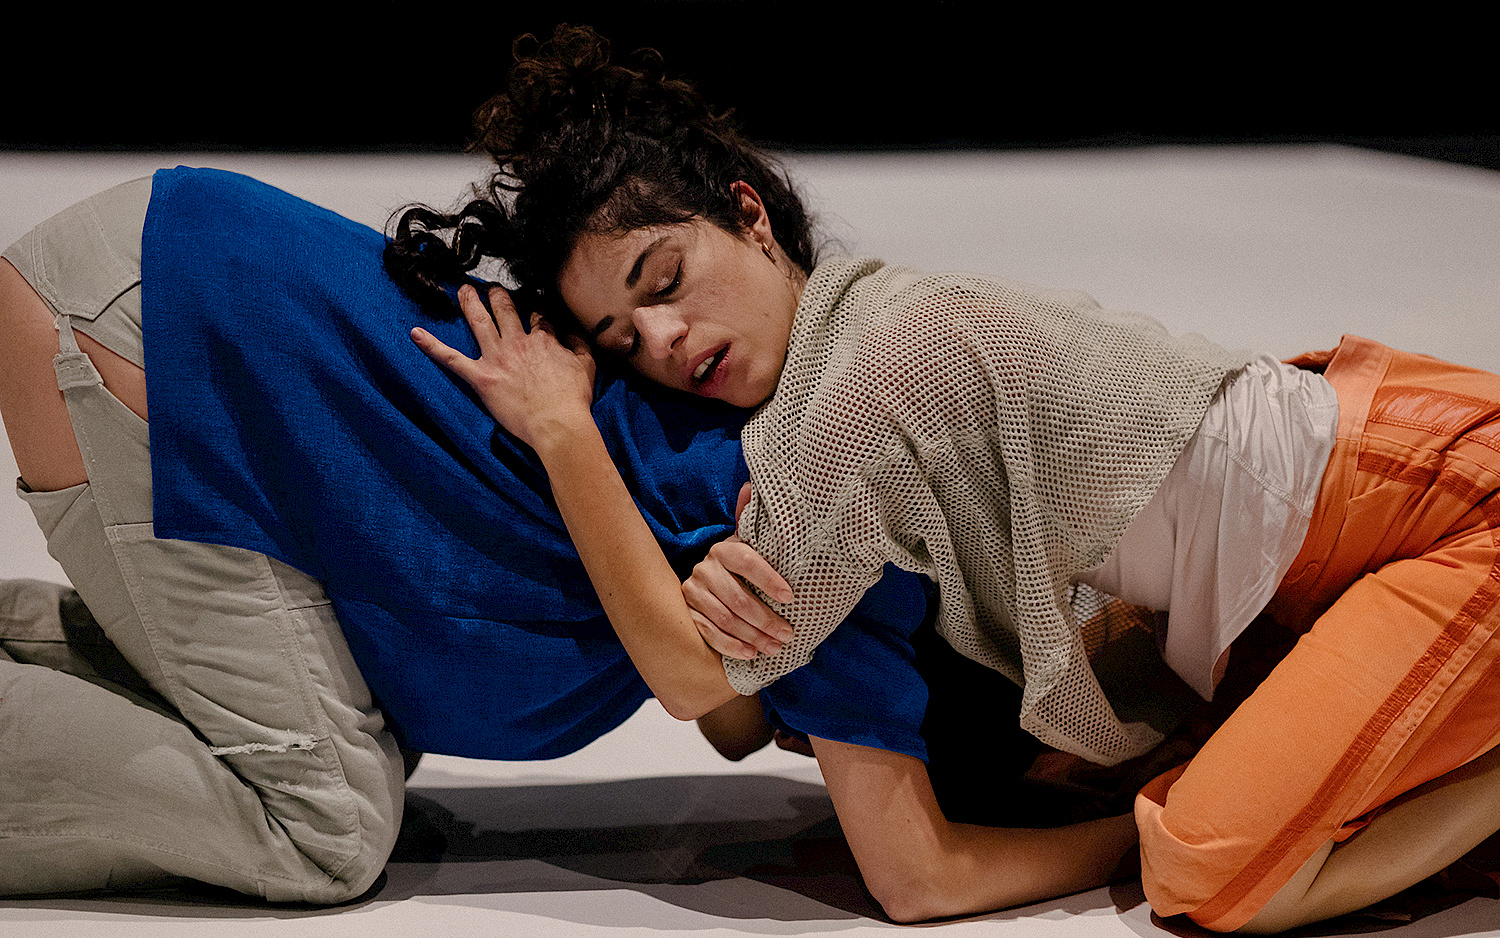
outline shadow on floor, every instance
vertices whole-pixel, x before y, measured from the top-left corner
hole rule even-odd
[[[491,863],[514,867],[515,878],[493,883],[496,891],[511,892],[692,885],[740,878],[800,894],[819,905],[819,919],[850,917],[885,918],[863,888],[824,788],[771,775],[663,777],[578,784],[480,788],[421,788],[408,792],[406,820],[392,859],[393,872],[380,900],[443,893],[442,877],[397,877],[395,866]],[[745,918],[747,910],[725,907],[717,890],[704,890],[698,912],[730,918]],[[694,890],[671,890],[672,902],[698,903]],[[787,904],[781,910],[755,909],[755,917],[781,918]],[[548,870],[516,861],[541,861]]]
[[[36,908],[206,919],[290,919],[334,914],[368,905],[448,898],[463,904],[501,909],[542,903],[548,915],[593,917],[621,913],[611,892],[628,891],[653,902],[663,923],[697,921],[699,916],[742,923],[753,932],[775,923],[887,921],[865,891],[823,786],[773,776],[705,774],[585,783],[425,787],[408,790],[405,821],[385,875],[365,897],[341,907],[272,906],[231,892],[194,884],[127,894],[51,897],[7,901]],[[1301,938],[1374,933],[1411,925],[1485,892],[1435,877],[1369,909],[1290,933]],[[1183,919],[1164,920],[1154,915],[1129,917],[1151,933],[1197,938],[1211,934]],[[1145,903],[1138,882],[1113,886],[1108,901],[1123,915]],[[1448,935],[1433,918],[1420,933],[1426,938]],[[606,905],[566,912],[567,906],[588,906],[591,895]],[[548,895],[572,894],[585,901],[548,901]],[[1027,914],[1025,909],[994,914],[999,921]]]

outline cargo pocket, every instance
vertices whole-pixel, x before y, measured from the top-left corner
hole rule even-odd
[[[361,834],[357,807],[331,739],[336,730],[323,707],[319,688],[326,665],[305,635],[304,616],[327,601],[317,589],[316,602],[296,609],[266,555],[236,548],[156,538],[151,524],[120,524],[105,530],[144,635],[164,677],[166,695],[208,744],[210,751],[255,788],[268,815],[276,819],[300,852],[332,875],[359,851]]]

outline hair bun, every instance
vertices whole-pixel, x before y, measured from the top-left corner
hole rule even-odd
[[[484,150],[500,165],[523,177],[525,172],[522,154],[537,155],[547,148],[539,143],[553,134],[574,132],[604,123],[660,137],[674,129],[699,128],[719,132],[727,115],[715,115],[689,83],[667,78],[663,57],[654,49],[644,48],[630,55],[628,65],[613,62],[610,42],[590,27],[561,24],[545,42],[528,33],[513,42],[514,60],[504,92],[489,99],[475,112],[473,150]]]
[[[724,115],[714,115],[690,83],[667,77],[661,54],[647,48],[631,55],[625,65],[612,61],[610,43],[589,27],[561,26],[545,42],[527,34],[513,44],[515,60],[504,92],[488,100],[475,114],[476,139],[469,149],[486,151],[496,164],[484,186],[475,185],[473,202],[454,215],[414,206],[398,218],[386,259],[391,275],[415,293],[435,297],[441,283],[473,269],[485,258],[501,259],[524,299],[551,313],[567,315],[557,291],[560,273],[584,232],[608,233],[701,220],[738,236],[745,232],[746,214],[735,183],[746,183],[759,195],[777,242],[803,274],[812,269],[816,253],[810,216],[780,165],[739,135]]]

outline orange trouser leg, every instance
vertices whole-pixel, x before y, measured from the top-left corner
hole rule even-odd
[[[1245,924],[1325,843],[1355,835],[1366,815],[1418,784],[1441,776],[1494,746],[1500,734],[1500,545],[1500,499],[1492,498],[1500,452],[1494,421],[1448,433],[1440,424],[1455,412],[1434,406],[1431,391],[1399,386],[1404,360],[1398,358],[1361,427],[1359,445],[1335,452],[1348,470],[1331,496],[1343,502],[1323,537],[1331,546],[1316,555],[1307,587],[1330,603],[1289,654],[1189,764],[1148,784],[1137,801],[1145,889],[1158,915],[1184,914],[1217,931]],[[1490,401],[1495,378],[1480,374],[1474,379]],[[1483,410],[1475,396],[1442,399]],[[1336,568],[1342,571],[1331,580],[1318,571]]]
[[[1497,669],[1493,641],[1455,670],[1447,621],[1417,619],[1425,603],[1408,598],[1404,588],[1474,580],[1473,568],[1448,566],[1435,558],[1400,562],[1360,581],[1314,628],[1211,739],[1187,767],[1148,784],[1137,803],[1147,895],[1159,915],[1186,913],[1207,927],[1228,930],[1247,922],[1315,851],[1330,840],[1350,834],[1361,817],[1401,792],[1465,763],[1494,744],[1496,734],[1495,681],[1484,679]]]

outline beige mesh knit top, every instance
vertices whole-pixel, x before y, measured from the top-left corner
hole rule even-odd
[[[796,632],[779,655],[724,661],[730,683],[749,694],[803,664],[890,563],[932,577],[939,585],[938,631],[959,651],[1022,684],[1021,725],[1046,743],[1107,765],[1150,748],[1160,737],[1146,725],[1120,722],[1086,660],[1069,597],[1071,577],[1100,564],[1165,478],[1227,374],[1249,360],[1192,335],[1176,339],[1147,317],[1106,312],[1084,294],[1046,291],[1018,283],[953,273],[927,274],[870,260],[837,260],[817,266],[803,291],[777,391],[745,427],[742,439],[754,489],[739,534],[784,574],[797,598],[779,609]]]

